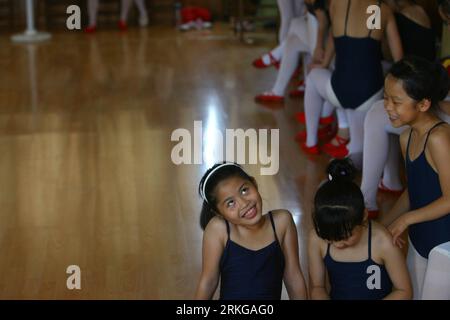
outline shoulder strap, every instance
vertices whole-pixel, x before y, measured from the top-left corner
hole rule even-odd
[[[371,257],[371,242],[372,226],[370,218],[368,224],[369,224],[368,228],[369,226],[368,233],[368,252],[369,260],[373,259]]]
[[[276,231],[275,225],[272,213],[270,210],[269,215],[270,219],[274,234],[275,238],[278,243],[280,243],[277,236]]]
[[[407,144],[406,153],[406,157],[404,158],[409,159],[410,159],[409,156],[409,149],[412,133],[412,129],[411,127],[410,131]]]
[[[230,229],[229,222],[225,219],[224,219],[226,224],[228,239],[226,240],[230,240]]]
[[[441,125],[447,122],[442,121],[436,124],[430,129],[429,130],[427,134],[427,135],[424,146],[424,150],[425,150],[429,137],[432,131],[432,130]]]

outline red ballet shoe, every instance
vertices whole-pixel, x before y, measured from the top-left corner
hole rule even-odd
[[[310,147],[307,146],[306,143],[301,143],[300,145],[302,150],[307,154],[313,155],[317,155],[321,153],[320,152],[318,145],[317,145]]]
[[[331,143],[331,142],[327,143],[322,147],[322,151],[323,151],[327,154],[333,158],[341,159],[346,157],[349,153],[349,151],[347,147],[348,142],[349,144],[349,139],[345,139],[337,135],[335,136],[336,140],[339,144],[337,146]]]
[[[321,141],[326,141],[331,138],[332,135],[335,134],[335,133],[331,125],[328,125],[318,129],[318,139]],[[307,135],[307,134],[306,130],[301,130],[303,131],[298,132],[295,137],[295,140],[302,142],[306,141]]]
[[[93,26],[89,26],[84,29],[84,32],[89,34],[97,32],[96,31],[96,27],[95,25]]]
[[[373,220],[378,218],[380,213],[379,210],[368,210],[368,219],[369,219]]]
[[[334,116],[332,114],[331,116],[325,117],[321,117],[319,121],[319,124],[323,125],[327,125],[332,124],[335,120]],[[297,112],[295,115],[295,117],[298,123],[303,124],[307,123],[306,122],[306,117],[304,112]]]
[[[387,188],[383,183],[383,181],[381,180],[378,186],[378,190],[381,192],[388,193],[399,196],[404,192],[404,189],[399,190],[395,190]]]
[[[127,25],[125,21],[121,20],[119,20],[118,25],[119,30],[122,31],[127,31]]]
[[[284,97],[279,95],[276,95],[270,92],[265,92],[255,97],[255,101],[258,103],[283,103],[284,101]]]
[[[259,58],[253,61],[253,66],[260,69],[269,67],[273,65],[278,69],[279,69],[280,61],[276,60],[270,52],[268,53],[270,60],[269,64],[265,64],[262,57]]]

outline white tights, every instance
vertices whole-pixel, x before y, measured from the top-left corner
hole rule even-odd
[[[286,38],[287,37],[290,25],[293,18],[300,16],[303,14],[305,6],[304,5],[304,0],[277,0],[277,2],[281,18],[281,23],[279,31],[279,45],[271,51],[272,56],[277,60],[281,59],[283,51]]]
[[[272,92],[277,95],[283,95],[290,80],[298,64],[299,54],[303,53],[310,57],[305,57],[305,61],[304,66],[308,65],[307,64],[306,60],[310,60],[312,54],[317,40],[317,30],[318,26],[316,18],[313,15],[309,14],[292,19],[288,34],[286,39],[284,42],[280,68],[278,72],[276,81],[271,91]],[[306,77],[306,71],[305,73],[305,79]]]
[[[446,300],[450,300],[450,242],[445,243],[433,248],[429,255],[428,259],[426,259],[419,254],[409,239],[409,244],[407,262],[408,269],[410,273],[413,289],[413,299],[418,300],[427,300],[431,299],[435,300],[439,299]]]
[[[97,23],[97,15],[99,3],[99,0],[88,0],[87,4],[88,8],[89,24],[89,26],[95,26]],[[122,0],[121,5],[121,15],[120,19],[124,21],[126,21],[131,3],[133,0]],[[147,14],[146,8],[145,5],[144,0],[134,0],[139,10],[141,16],[146,16]]]

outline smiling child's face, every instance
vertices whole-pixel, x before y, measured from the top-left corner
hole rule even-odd
[[[257,188],[252,182],[236,175],[220,182],[215,189],[217,202],[216,203],[216,207],[220,214],[227,220],[233,224],[250,226],[258,223],[262,216],[262,200]]]
[[[388,75],[385,80],[384,99],[384,106],[387,113],[392,126],[396,128],[413,123],[417,118],[420,112],[417,107],[417,103],[415,100],[408,96],[403,87],[403,81],[395,78],[391,75]]]

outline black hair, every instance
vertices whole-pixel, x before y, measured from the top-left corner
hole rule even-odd
[[[445,69],[439,62],[431,62],[423,58],[415,56],[409,56],[395,63],[391,68],[388,73],[397,79],[402,81],[403,88],[409,97],[419,102],[425,99],[431,101],[431,110],[436,111],[439,107],[438,102],[442,101],[447,95],[450,88],[450,83],[447,71]]]
[[[329,177],[329,181],[325,182],[318,190],[315,196],[314,202],[313,223],[317,234],[320,238],[331,241],[340,241],[348,238],[352,235],[352,231],[357,225],[363,225],[365,208],[363,195],[359,187],[353,181],[356,175],[356,170],[350,159],[333,159],[327,167],[327,173]]]
[[[208,170],[207,170],[200,181],[198,190],[201,197],[203,198],[203,190],[207,177],[209,176],[205,189],[205,193],[206,201],[204,198],[200,218],[200,227],[204,230],[209,222],[217,213],[217,199],[215,193],[216,186],[222,181],[231,177],[235,177],[237,176],[249,181],[257,187],[255,179],[247,174],[238,164],[229,162],[223,162],[216,164]],[[213,170],[226,163],[230,164],[220,168],[215,171]],[[211,176],[209,174],[214,171]]]

